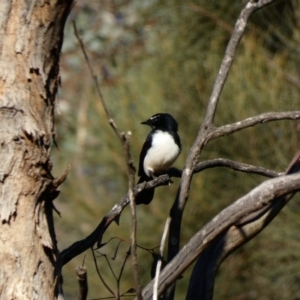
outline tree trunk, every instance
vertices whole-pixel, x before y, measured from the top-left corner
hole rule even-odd
[[[51,175],[50,148],[54,132],[53,118],[55,98],[59,82],[59,59],[63,37],[64,25],[72,4],[72,0],[50,1],[1,0],[0,5],[0,162],[0,218],[1,222],[0,239],[0,299],[57,299],[61,297],[60,280],[60,267],[52,217],[52,202],[58,193],[57,189],[58,183]]]

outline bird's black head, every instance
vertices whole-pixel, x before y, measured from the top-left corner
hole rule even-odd
[[[154,115],[147,120],[141,123],[141,124],[145,124],[151,126],[152,129],[157,129],[175,131],[176,133],[178,129],[178,125],[176,121],[170,114],[166,113],[159,113]]]

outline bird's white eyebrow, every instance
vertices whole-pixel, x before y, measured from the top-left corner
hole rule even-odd
[[[152,116],[150,119],[152,120],[159,117],[159,115],[155,115],[157,116]]]

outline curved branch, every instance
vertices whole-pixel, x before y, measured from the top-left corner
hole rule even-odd
[[[93,246],[96,242],[101,243],[102,236],[111,223],[114,221],[118,222],[119,217],[124,209],[130,202],[128,193],[112,208],[102,220],[94,231],[84,239],[76,242],[61,252],[60,257],[63,265],[64,265],[74,258]],[[209,168],[224,166],[236,170],[249,173],[262,175],[268,177],[275,177],[281,174],[277,173],[277,172],[260,167],[237,162],[227,159],[220,158],[211,160],[199,163],[196,167],[194,173],[197,173]],[[169,184],[171,176],[176,177],[181,177],[182,171],[171,167],[170,174],[162,175],[148,182],[137,185],[134,190],[134,197],[143,190]]]
[[[254,11],[275,1],[276,0],[250,0],[242,10],[237,20],[232,34],[225,52],[225,54],[216,79],[213,88],[206,112],[204,120],[188,156],[182,175],[181,183],[178,196],[172,208],[171,213],[172,220],[170,228],[169,241],[168,262],[175,256],[179,249],[179,245],[182,215],[184,210],[184,208],[189,196],[189,192],[194,169],[197,163],[200,153],[207,141],[207,137],[213,127],[213,122],[220,95],[230,70],[236,51],[238,45],[245,31],[249,17]],[[172,291],[167,293],[171,295]]]
[[[186,299],[189,300],[197,299],[210,300],[213,296],[214,285],[217,271],[223,261],[232,253],[250,240],[263,230],[277,215],[286,204],[295,194],[292,194],[284,197],[280,197],[261,209],[248,215],[236,223],[218,237],[201,253],[193,270],[190,281]],[[292,174],[300,171],[300,152],[299,150],[292,160],[285,173],[286,174]]]
[[[257,125],[257,124],[280,120],[296,120],[300,119],[300,111],[288,111],[286,112],[273,112],[263,113],[256,116],[251,117],[241,121],[215,128],[208,134],[207,138],[207,142],[216,138],[228,135],[246,128]]]
[[[94,246],[95,243],[101,243],[101,240],[104,233],[109,226],[114,220],[118,220],[120,215],[124,209],[130,202],[129,195],[127,194],[116,204],[113,207],[102,220],[93,232],[88,236],[84,239],[76,242],[61,252],[60,255],[61,264],[64,265],[74,258],[82,253],[88,249]],[[170,180],[170,176],[166,174],[159,177],[149,182],[140,184],[136,186],[133,192],[134,197],[144,189],[148,189],[150,188],[168,184]]]
[[[248,215],[267,206],[271,203],[276,203],[288,195],[297,191],[300,190],[300,175],[298,172],[297,174],[281,176],[276,178],[270,179],[264,182],[247,194],[222,211],[193,236],[193,237],[164,269],[161,274],[159,281],[158,293],[161,294],[165,290],[193,263],[206,247],[217,240],[219,236],[228,230],[231,226],[235,226],[239,221],[244,219]],[[152,293],[153,281],[147,285],[143,291],[143,300],[152,299]],[[268,224],[265,222],[263,228]],[[285,205],[286,201],[287,200],[283,200]]]
[[[195,167],[193,172],[194,174],[202,171],[206,169],[217,167],[227,167],[233,170],[248,173],[260,175],[271,178],[279,176],[281,174],[271,170],[258,166],[251,165],[234,161],[229,159],[219,158],[211,160],[210,160],[199,163]]]
[[[251,165],[243,163],[242,163],[228,159],[222,158],[217,158],[215,159],[209,160],[202,162],[198,163],[195,167],[193,171],[193,175],[194,174],[198,173],[207,169],[218,167],[226,167],[236,171],[240,171],[246,173],[255,174],[271,178],[273,178],[283,174],[284,173],[280,173],[258,166]],[[180,178],[182,175],[182,170],[173,167],[169,169],[168,174],[173,177]]]

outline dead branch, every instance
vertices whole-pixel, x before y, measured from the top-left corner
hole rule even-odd
[[[210,300],[213,296],[214,285],[217,271],[221,264],[230,254],[253,238],[267,226],[271,222],[294,195],[293,193],[291,195],[280,197],[267,205],[266,207],[248,215],[242,219],[223,233],[204,250],[199,257],[191,275],[186,299],[189,300],[197,299]],[[292,174],[300,171],[300,150],[292,160],[285,173],[286,174]]]
[[[221,158],[217,158],[215,159],[209,160],[202,162],[198,163],[195,167],[193,171],[193,174],[195,174],[203,171],[204,170],[217,167],[227,167],[231,169],[236,171],[240,171],[246,173],[255,174],[271,178],[276,177],[283,174],[258,166],[251,165],[234,161],[229,159]],[[182,174],[182,170],[177,169],[175,168],[171,168],[169,172],[169,174],[173,177],[178,177],[180,178]]]
[[[165,225],[163,233],[159,250],[159,258],[156,267],[155,277],[154,281],[153,290],[153,300],[157,300],[158,298],[158,292],[157,294],[158,287],[159,277],[162,265],[162,263],[164,248],[166,239],[169,229],[170,221],[171,221],[170,217],[168,217]]]
[[[81,266],[77,266],[75,270],[77,277],[79,287],[79,291],[78,300],[86,300],[88,292],[88,288],[87,273],[86,267]]]
[[[207,142],[217,138],[220,137],[231,134],[246,128],[257,125],[257,124],[280,120],[285,120],[289,119],[292,120],[296,120],[300,119],[300,111],[290,111],[286,112],[273,112],[263,113],[259,115],[254,116],[241,121],[226,125],[215,128],[211,130],[207,137]]]
[[[214,128],[213,123],[215,114],[220,96],[228,75],[235,56],[237,47],[244,33],[250,16],[254,11],[275,1],[276,0],[249,0],[245,7],[242,10],[238,18],[226,49],[225,54],[216,79],[213,88],[208,104],[203,122],[197,136],[186,160],[185,166],[182,175],[180,188],[176,199],[170,213],[172,219],[170,228],[169,241],[168,261],[172,260],[173,258],[179,250],[179,246],[181,226],[182,215],[189,196],[189,192],[194,169],[204,146],[207,142],[207,138],[213,128]],[[167,292],[166,299],[173,299],[174,295],[175,287],[173,287]]]
[[[127,168],[128,183],[129,191],[129,196],[131,212],[131,218],[132,222],[131,235],[132,246],[131,250],[132,260],[133,274],[136,286],[137,295],[139,300],[141,300],[141,287],[139,279],[139,274],[137,257],[136,246],[136,229],[137,225],[136,220],[136,209],[135,205],[133,189],[135,185],[135,169],[132,158],[130,150],[130,145],[129,141],[131,134],[129,131],[126,135],[124,132],[119,131],[113,118],[107,106],[99,84],[98,78],[93,69],[88,56],[83,42],[78,33],[75,21],[73,21],[73,25],[74,33],[79,43],[90,72],[95,84],[96,89],[100,100],[105,112],[108,119],[109,123],[120,141],[125,155],[125,160]]]
[[[127,194],[112,208],[102,220],[94,231],[84,239],[76,242],[61,252],[62,265],[64,265],[74,258],[93,246],[96,242],[101,243],[102,236],[111,223],[119,217],[123,210],[129,203],[129,196]],[[225,166],[235,170],[249,173],[262,175],[268,177],[275,177],[279,175],[279,173],[260,167],[241,163],[226,159],[219,158],[217,159],[199,163],[196,167],[194,172],[197,173],[209,168]],[[168,184],[170,180],[170,176],[177,177],[181,177],[182,171],[171,167],[170,175],[166,174],[158,177],[148,182],[137,185],[134,189],[134,196],[135,196],[144,189],[152,188]]]
[[[271,203],[280,203],[284,205],[290,197],[284,198],[288,195],[294,193],[300,189],[300,173],[291,175],[287,175],[267,180],[247,194],[222,211],[193,236],[193,238],[187,243],[167,266],[162,271],[159,281],[158,293],[159,295],[168,288],[167,287],[174,283],[179,276],[185,271],[187,267],[191,265],[203,251],[207,247],[212,243],[217,242],[219,236],[225,232],[231,227],[235,225],[241,220],[250,214],[267,206]],[[153,280],[143,289],[143,299],[152,299],[153,285]],[[268,222],[262,222],[251,232],[253,236],[267,226]],[[271,206],[270,210],[263,215],[266,216],[270,213],[273,219],[280,210],[276,209],[271,209],[275,206]],[[245,225],[250,226],[251,222]],[[225,255],[230,255],[230,251]]]

